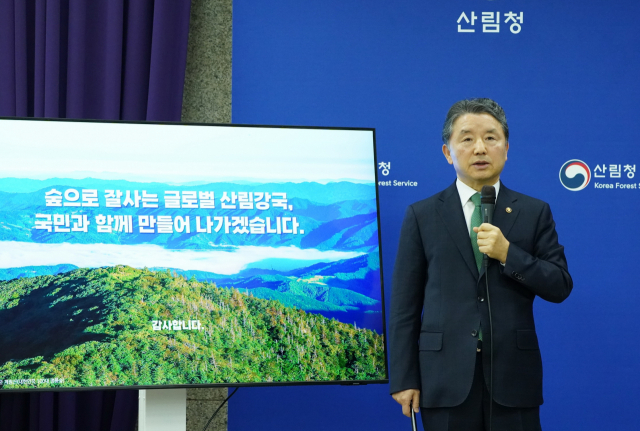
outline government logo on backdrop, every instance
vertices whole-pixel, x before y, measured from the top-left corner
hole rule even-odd
[[[598,163],[593,171],[593,189],[640,190],[640,185],[635,178],[636,168],[636,164],[625,163],[602,164]],[[572,159],[563,164],[559,172],[560,181],[565,188],[571,191],[578,191],[584,189],[591,182],[592,176],[591,170],[585,162],[576,159]]]
[[[561,167],[559,177],[560,175],[560,180],[563,186],[569,190],[574,191],[578,191],[584,189],[589,184],[591,177],[591,171],[587,164],[580,160],[574,159],[568,161]]]
[[[388,177],[391,171],[391,162],[386,162],[382,161],[378,163],[378,168],[379,172],[384,177],[378,177],[378,186],[405,186],[414,187],[418,186],[418,182],[409,180],[386,180],[380,180],[380,178]]]

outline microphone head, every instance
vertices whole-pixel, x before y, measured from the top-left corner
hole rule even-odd
[[[482,187],[481,194],[481,203],[484,204],[495,204],[496,196],[496,194],[495,187],[493,186],[486,185]]]

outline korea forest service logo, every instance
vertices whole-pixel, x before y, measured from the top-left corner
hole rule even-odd
[[[383,176],[378,176],[378,186],[402,186],[417,187],[419,182],[405,179],[399,180],[395,179],[391,180],[384,177],[388,177],[391,172],[391,162],[386,162],[382,161],[378,163],[378,170],[380,175]]]
[[[591,171],[587,164],[580,160],[574,159],[568,161],[561,167],[559,175],[560,181],[564,187],[571,191],[578,191],[584,189],[589,183],[591,179]]]

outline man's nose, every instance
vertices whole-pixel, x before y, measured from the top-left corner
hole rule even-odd
[[[486,147],[484,142],[483,139],[479,138],[475,141],[474,146],[474,154],[486,154]]]

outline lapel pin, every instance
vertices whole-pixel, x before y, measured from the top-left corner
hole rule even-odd
[[[512,211],[513,210],[509,207],[507,207],[506,210],[507,213],[511,213]]]

